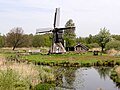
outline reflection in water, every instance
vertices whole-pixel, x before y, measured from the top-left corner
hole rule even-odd
[[[66,70],[62,67],[54,67],[54,74],[56,78],[56,83],[55,81],[56,85],[57,86],[61,86],[63,83],[62,78],[63,80],[63,75],[65,71]]]
[[[110,73],[111,67],[106,67],[100,66],[102,67],[95,67],[95,68],[98,72],[100,76],[101,80],[103,77],[104,81],[109,75],[110,77]]]
[[[67,68],[56,67],[55,69],[56,77],[57,77],[56,82],[56,88],[58,88],[54,90],[97,90],[98,88],[102,88],[104,90],[119,90],[115,85],[112,80],[111,80],[109,76],[111,68],[103,67],[87,68],[75,68],[71,67]]]
[[[67,67],[69,68],[61,67],[55,67],[54,70],[55,68],[54,72],[56,76],[56,85],[57,87],[61,87],[66,89],[69,88],[67,89],[72,89],[73,88],[73,84],[75,80],[75,71],[79,68]]]
[[[98,88],[102,88],[104,90],[118,90],[114,83],[113,82],[107,74],[104,80],[104,78],[100,78],[100,76],[96,69],[92,67],[93,68],[80,68],[76,71],[82,70],[83,75],[82,76],[83,80],[82,84],[84,84],[82,86],[84,87],[81,87],[81,83],[77,83],[77,82],[80,78],[81,81],[81,77],[77,76],[76,77],[76,82],[74,82],[74,88],[77,90],[97,90]],[[75,73],[78,74],[79,74],[79,72]],[[109,68],[108,71],[110,70]]]
[[[66,82],[69,86],[73,85],[73,83],[75,80],[75,72],[77,68],[69,67],[70,68],[66,68],[64,73],[64,77]]]
[[[75,74],[76,76],[76,78],[74,84],[74,88],[75,86],[77,90],[78,89],[80,88],[81,89],[85,87],[84,84],[85,80],[83,76],[86,75],[83,71],[88,69],[84,68],[80,68],[82,69],[77,69]],[[78,77],[80,78],[77,78]]]

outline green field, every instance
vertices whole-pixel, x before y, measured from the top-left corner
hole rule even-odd
[[[23,55],[19,57],[17,57],[18,60],[21,61],[25,60],[30,62],[37,63],[38,65],[42,64],[43,65],[53,65],[51,64],[57,65],[59,64],[61,66],[65,66],[62,64],[67,64],[69,66],[73,66],[71,65],[75,66],[76,65],[81,66],[79,65],[84,66],[84,65],[87,66],[94,66],[96,63],[100,65],[104,64],[106,65],[108,64],[117,65],[115,64],[119,65],[120,63],[120,57],[118,56],[110,56],[106,54],[95,56],[92,55],[94,54],[89,52],[85,54],[72,54],[74,53],[70,54],[57,54],[45,55],[37,54],[27,55]],[[16,58],[16,55],[14,54],[2,54],[7,57],[11,57],[11,55],[13,59],[14,57]]]
[[[37,61],[41,61],[44,62],[42,61],[51,62],[51,61],[58,62],[64,61],[75,62],[83,62],[88,61],[92,62],[90,61],[103,60],[120,60],[120,57],[110,56],[106,55],[108,54],[105,55],[105,54],[101,56],[100,55],[98,56],[93,56],[92,53],[87,53],[89,54],[78,55],[80,54],[63,54],[59,55],[61,54],[55,55],[43,55],[37,54],[35,55],[23,56],[22,59],[25,59]]]
[[[115,64],[119,65],[120,63],[120,56],[111,56],[107,54],[102,54],[102,56],[99,52],[98,56],[94,56],[92,52],[88,52],[84,54],[77,54],[73,52],[69,52],[68,54],[68,52],[65,54],[53,54],[49,55],[43,54],[33,54],[27,55],[23,53],[27,53],[23,51],[25,50],[20,49],[19,52],[20,57],[19,55],[19,57],[17,56],[16,51],[12,51],[9,49],[1,49],[0,56],[2,56],[12,59],[10,60],[15,59],[16,59],[20,61],[25,61],[25,60],[30,62],[37,63],[38,65],[42,64],[43,65],[54,65],[52,64],[57,65],[64,66],[68,65],[66,66],[77,66],[75,65],[82,66],[93,66],[97,64],[99,65],[97,66],[101,65],[105,65],[109,64],[108,66],[112,64],[113,65],[117,65]],[[63,65],[64,64],[65,64],[67,65]]]

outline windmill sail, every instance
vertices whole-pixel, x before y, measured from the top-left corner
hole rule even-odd
[[[41,33],[45,33],[50,32],[54,29],[52,28],[38,28],[40,29],[36,29],[36,34]]]
[[[60,23],[60,8],[56,8],[54,19],[54,28],[58,27]]]

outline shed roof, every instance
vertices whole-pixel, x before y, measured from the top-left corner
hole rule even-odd
[[[80,43],[79,43],[74,47],[76,48],[77,47],[81,47],[86,50],[89,50],[89,48],[84,45]]]

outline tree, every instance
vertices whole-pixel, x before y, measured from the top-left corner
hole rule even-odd
[[[41,47],[41,43],[42,41],[40,35],[35,35],[34,37],[33,35],[32,46],[35,47]]]
[[[34,35],[33,34],[29,34],[28,37],[29,43],[29,47],[33,47],[32,43]]]
[[[20,45],[20,47],[32,47],[33,34],[24,34],[23,36],[24,40],[23,38],[23,44]]]
[[[76,34],[75,33],[75,29],[66,29],[64,32],[64,39],[66,42],[66,47],[73,47],[75,44]],[[70,21],[69,19],[65,25],[65,27],[75,27],[75,24],[74,24],[72,19],[70,19]]]
[[[94,35],[93,37],[92,35],[92,41],[91,39],[92,43],[98,43],[97,36],[98,35]]]
[[[92,42],[92,37],[94,37],[90,34],[86,41],[87,44],[91,44]]]
[[[5,36],[1,36],[0,34],[0,47],[4,47],[5,41]]]
[[[112,38],[116,40],[120,41],[120,35],[112,35]]]
[[[20,27],[16,27],[12,29],[8,32],[10,33],[7,33],[6,38],[7,47],[8,46],[13,47],[13,49],[14,51],[16,47],[18,47],[24,43],[24,41],[25,37],[24,39],[23,29]]]
[[[106,43],[108,43],[111,39],[111,35],[109,31],[110,30],[108,30],[104,27],[103,29],[101,28],[99,33],[98,34],[96,38],[97,38],[98,43],[101,47],[102,48],[102,52],[103,52],[106,45]]]
[[[120,50],[120,41],[116,40],[112,40],[114,41],[111,41],[107,43],[105,48],[107,49],[105,50],[109,50],[114,48],[116,50]]]
[[[49,47],[50,47],[52,42],[51,35],[52,34],[45,34],[41,35],[35,35],[33,38],[33,43],[32,41],[33,47],[46,47],[44,46]]]

